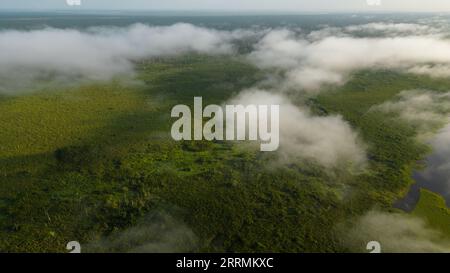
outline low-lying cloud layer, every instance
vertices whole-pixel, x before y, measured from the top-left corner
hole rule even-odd
[[[402,36],[421,35],[430,35],[437,36],[442,35],[445,30],[435,25],[432,26],[428,24],[401,23],[400,23],[367,23],[369,24],[358,25],[354,25],[343,28],[341,32],[348,33],[376,36],[387,37],[385,36],[394,37]]]
[[[367,252],[366,247],[367,243],[371,241],[377,241],[381,244],[382,252],[387,253],[450,253],[450,241],[443,236],[440,232],[432,229],[421,219],[410,215],[397,213],[387,213],[376,211],[370,211],[365,215],[358,219],[353,228],[349,230],[345,237],[345,244],[354,251],[359,252]]]
[[[374,69],[378,68],[399,69],[406,72],[441,77],[450,76],[450,42],[444,37],[449,34],[442,28],[425,24],[414,24],[374,23],[341,27],[326,27],[309,33],[298,29],[281,29],[220,31],[181,23],[170,26],[156,27],[139,24],[124,28],[101,27],[91,28],[85,31],[47,28],[42,30],[24,31],[7,30],[0,32],[0,93],[11,93],[29,88],[37,83],[44,83],[52,80],[60,83],[78,80],[107,80],[119,75],[129,75],[133,73],[134,61],[157,56],[172,56],[189,52],[208,54],[233,54],[233,41],[250,38],[257,40],[253,52],[248,53],[248,59],[262,69],[268,69],[282,74],[281,84],[284,89],[307,90],[318,90],[324,85],[336,85],[343,84],[352,72],[363,69]]]
[[[59,83],[66,83],[79,80],[108,80],[116,76],[132,74],[134,68],[133,61],[158,56],[170,56],[190,52],[209,54],[220,54],[231,53],[233,49],[230,41],[246,35],[245,31],[224,32],[198,27],[188,24],[178,24],[162,27],[151,27],[140,23],[126,28],[93,28],[83,32],[77,30],[48,28],[40,30],[28,31],[16,31],[12,30],[0,32],[0,93],[12,93],[18,90],[33,89],[34,84],[55,81]]]
[[[345,83],[351,73],[365,69],[394,69],[417,74],[425,74],[433,76],[450,76],[450,41],[440,37],[419,35],[395,37],[379,37],[373,38],[348,36],[337,30],[331,32],[326,35],[318,35],[312,40],[287,29],[270,31],[256,46],[256,50],[249,55],[249,59],[258,66],[264,69],[269,69],[281,72],[285,75],[282,84],[285,89],[301,89],[309,91],[316,91],[324,85],[339,85]]]
[[[84,247],[85,252],[125,253],[173,253],[190,252],[195,250],[198,242],[196,237],[192,230],[187,227],[184,223],[179,221],[165,211],[152,212],[146,216],[135,226],[116,234],[111,235],[89,244]]]
[[[257,89],[243,90],[238,96],[231,100],[231,104],[250,105],[254,104],[259,105],[280,105],[280,119],[279,123],[280,133],[280,146],[278,154],[280,161],[284,163],[291,163],[296,162],[300,159],[311,160],[325,167],[330,168],[337,167],[341,164],[353,164],[354,169],[358,169],[364,165],[366,161],[364,146],[356,133],[352,129],[350,125],[339,116],[329,116],[323,117],[313,116],[306,107],[297,107],[284,95]]]
[[[139,24],[124,28],[92,28],[85,31],[47,28],[42,30],[24,31],[9,30],[0,32],[0,92],[9,94],[34,89],[48,82],[64,83],[109,80],[120,75],[133,76],[135,61],[158,56],[172,56],[192,52],[204,54],[235,54],[234,45],[237,40],[257,40],[252,52],[245,54],[248,60],[260,68],[267,71],[270,76],[270,91],[246,91],[236,99],[253,104],[269,99],[281,103],[285,113],[281,121],[280,158],[288,162],[297,157],[313,160],[324,166],[331,167],[340,162],[352,161],[355,165],[362,165],[365,160],[364,147],[351,127],[340,116],[315,117],[307,111],[307,107],[299,108],[290,103],[288,98],[280,95],[285,90],[316,92],[326,85],[340,85],[346,82],[351,74],[357,70],[384,68],[401,70],[408,73],[425,74],[440,77],[450,76],[450,43],[446,38],[442,29],[423,24],[372,23],[364,25],[341,27],[328,27],[308,33],[298,29],[250,30],[221,31],[185,24],[176,24],[171,26],[155,27]],[[418,117],[414,111],[424,106],[425,101],[439,101],[445,98],[428,96],[412,99],[404,95],[398,103],[382,106],[391,109],[402,107],[401,115],[429,120],[436,118],[436,111],[422,112]],[[436,104],[431,103],[427,108],[435,108]]]
[[[439,92],[427,90],[405,90],[400,93],[395,100],[389,101],[373,108],[372,110],[378,110],[397,115],[417,128],[420,135],[424,137],[431,133],[448,122],[450,114],[450,92]]]

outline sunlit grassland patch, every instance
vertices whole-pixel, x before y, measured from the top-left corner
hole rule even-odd
[[[427,221],[430,226],[440,231],[444,234],[450,238],[450,209],[446,205],[445,200],[440,196],[432,192],[422,189],[420,198],[419,202],[416,207],[412,213],[417,216],[418,216]]]
[[[125,115],[129,115],[138,108],[144,109],[145,100],[142,100],[142,95],[119,84],[112,83],[107,85],[95,85],[66,90],[43,91],[33,95],[13,97],[0,102],[0,125],[2,129],[0,133],[0,157],[2,161],[17,158],[24,159],[28,156],[47,155],[52,155],[55,150],[64,146],[77,145],[96,137],[113,132],[100,132],[116,119]]]

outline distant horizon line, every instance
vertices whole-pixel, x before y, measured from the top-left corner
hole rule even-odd
[[[270,15],[274,14],[278,15],[289,14],[295,15],[296,14],[347,14],[351,13],[368,14],[450,14],[450,10],[446,11],[416,11],[412,10],[408,11],[402,10],[331,10],[298,10],[294,11],[270,9],[237,9],[233,10],[219,9],[131,9],[98,9],[76,8],[71,8],[66,8],[11,8],[0,8],[0,12],[75,12],[79,13],[86,12],[96,12],[100,13],[117,12],[124,12],[122,13],[131,12],[154,13],[199,13],[244,14],[263,14]]]

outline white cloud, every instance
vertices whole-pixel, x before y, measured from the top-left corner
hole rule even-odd
[[[87,31],[82,31],[67,29],[48,29],[29,31],[15,31],[9,30],[0,32],[0,92],[9,93],[51,80],[61,83],[82,80],[107,80],[119,75],[129,75],[133,73],[133,61],[158,56],[169,56],[191,52],[210,54],[233,54],[233,41],[250,37],[258,38],[262,33],[266,33],[255,46],[255,50],[249,54],[248,59],[260,68],[278,72],[282,74],[281,89],[300,89],[310,91],[317,91],[324,85],[339,85],[344,83],[352,72],[362,69],[374,69],[378,68],[399,69],[410,73],[423,74],[439,77],[450,76],[450,42],[437,33],[442,34],[440,29],[423,24],[369,23],[371,24],[350,26],[342,28],[328,27],[306,34],[299,33],[286,29],[253,31],[249,30],[221,31],[198,27],[188,24],[178,24],[162,27],[151,27],[139,24],[124,28],[92,28]],[[367,33],[380,32],[390,37],[352,37],[353,33],[359,31]]]
[[[448,120],[450,113],[450,92],[439,92],[427,90],[407,90],[400,92],[396,99],[386,102],[371,109],[372,110],[378,110],[395,114],[405,121],[415,126],[418,130],[420,137],[428,137],[438,128],[444,125]]]
[[[345,245],[356,252],[367,252],[366,247],[367,243],[371,241],[377,241],[381,243],[382,252],[387,253],[450,253],[450,241],[444,237],[441,233],[431,228],[420,218],[405,214],[395,213],[387,213],[376,211],[371,211],[358,219],[352,228],[348,230],[345,236]]]
[[[83,248],[85,252],[122,253],[164,253],[193,252],[198,246],[198,238],[186,224],[173,217],[172,215],[165,211],[156,211],[150,213],[144,217],[134,226],[122,231],[113,233],[106,237],[89,243]]]
[[[274,70],[285,74],[286,76],[282,84],[284,89],[300,89],[308,91],[316,91],[325,84],[344,84],[350,74],[361,69],[399,69],[406,72],[436,76],[449,76],[448,69],[450,62],[450,41],[440,37],[430,36],[419,36],[415,34],[413,36],[362,38],[348,36],[339,32],[330,36],[316,33],[313,39],[304,38],[300,35],[286,29],[274,30],[267,34],[256,46],[255,50],[249,56],[249,60],[262,69]],[[409,30],[420,28],[414,25],[374,25],[379,28],[397,28]]]
[[[357,32],[363,34],[386,36],[393,36],[428,35],[434,35],[441,34],[443,30],[441,28],[437,28],[428,24],[401,23],[396,23],[374,22],[376,23],[371,23],[359,25],[355,25],[349,26],[344,28],[343,31],[351,33]]]
[[[428,64],[423,64],[425,65],[420,65],[414,66],[408,69],[407,72],[420,75],[427,75],[431,77],[437,78],[441,78],[450,77],[450,64],[438,64],[434,65]]]
[[[244,31],[224,32],[194,26],[187,24],[178,24],[162,27],[151,27],[141,24],[136,24],[126,28],[93,28],[85,32],[68,29],[54,29],[50,28],[31,31],[0,31],[0,92],[11,93],[19,89],[29,88],[37,83],[52,80],[62,83],[77,80],[107,80],[119,75],[128,75],[133,73],[133,61],[158,56],[169,56],[191,52],[210,54],[227,54],[233,51],[231,41],[239,38],[250,33]]]
[[[252,89],[243,91],[229,102],[235,104],[249,105],[253,104],[260,105],[280,105],[280,147],[277,153],[280,162],[285,163],[292,163],[301,160],[310,160],[325,167],[330,168],[351,164],[355,170],[363,167],[366,161],[366,157],[363,144],[359,138],[357,133],[353,131],[350,125],[339,116],[332,116],[320,117],[311,115],[306,107],[300,107],[293,105],[286,96],[262,90]]]

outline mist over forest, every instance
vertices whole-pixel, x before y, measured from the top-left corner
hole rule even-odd
[[[367,242],[378,241],[386,252],[450,252],[450,183],[448,168],[450,153],[446,139],[450,112],[450,16],[434,14],[363,14],[253,15],[178,15],[135,13],[109,14],[3,12],[0,17],[0,206],[0,252],[65,252],[66,243],[76,240],[89,252],[367,252]],[[251,143],[225,140],[175,141],[170,135],[172,106],[183,104],[192,106],[195,97],[202,97],[206,105],[280,105],[279,150],[267,154]],[[409,211],[397,203],[408,198]]]

